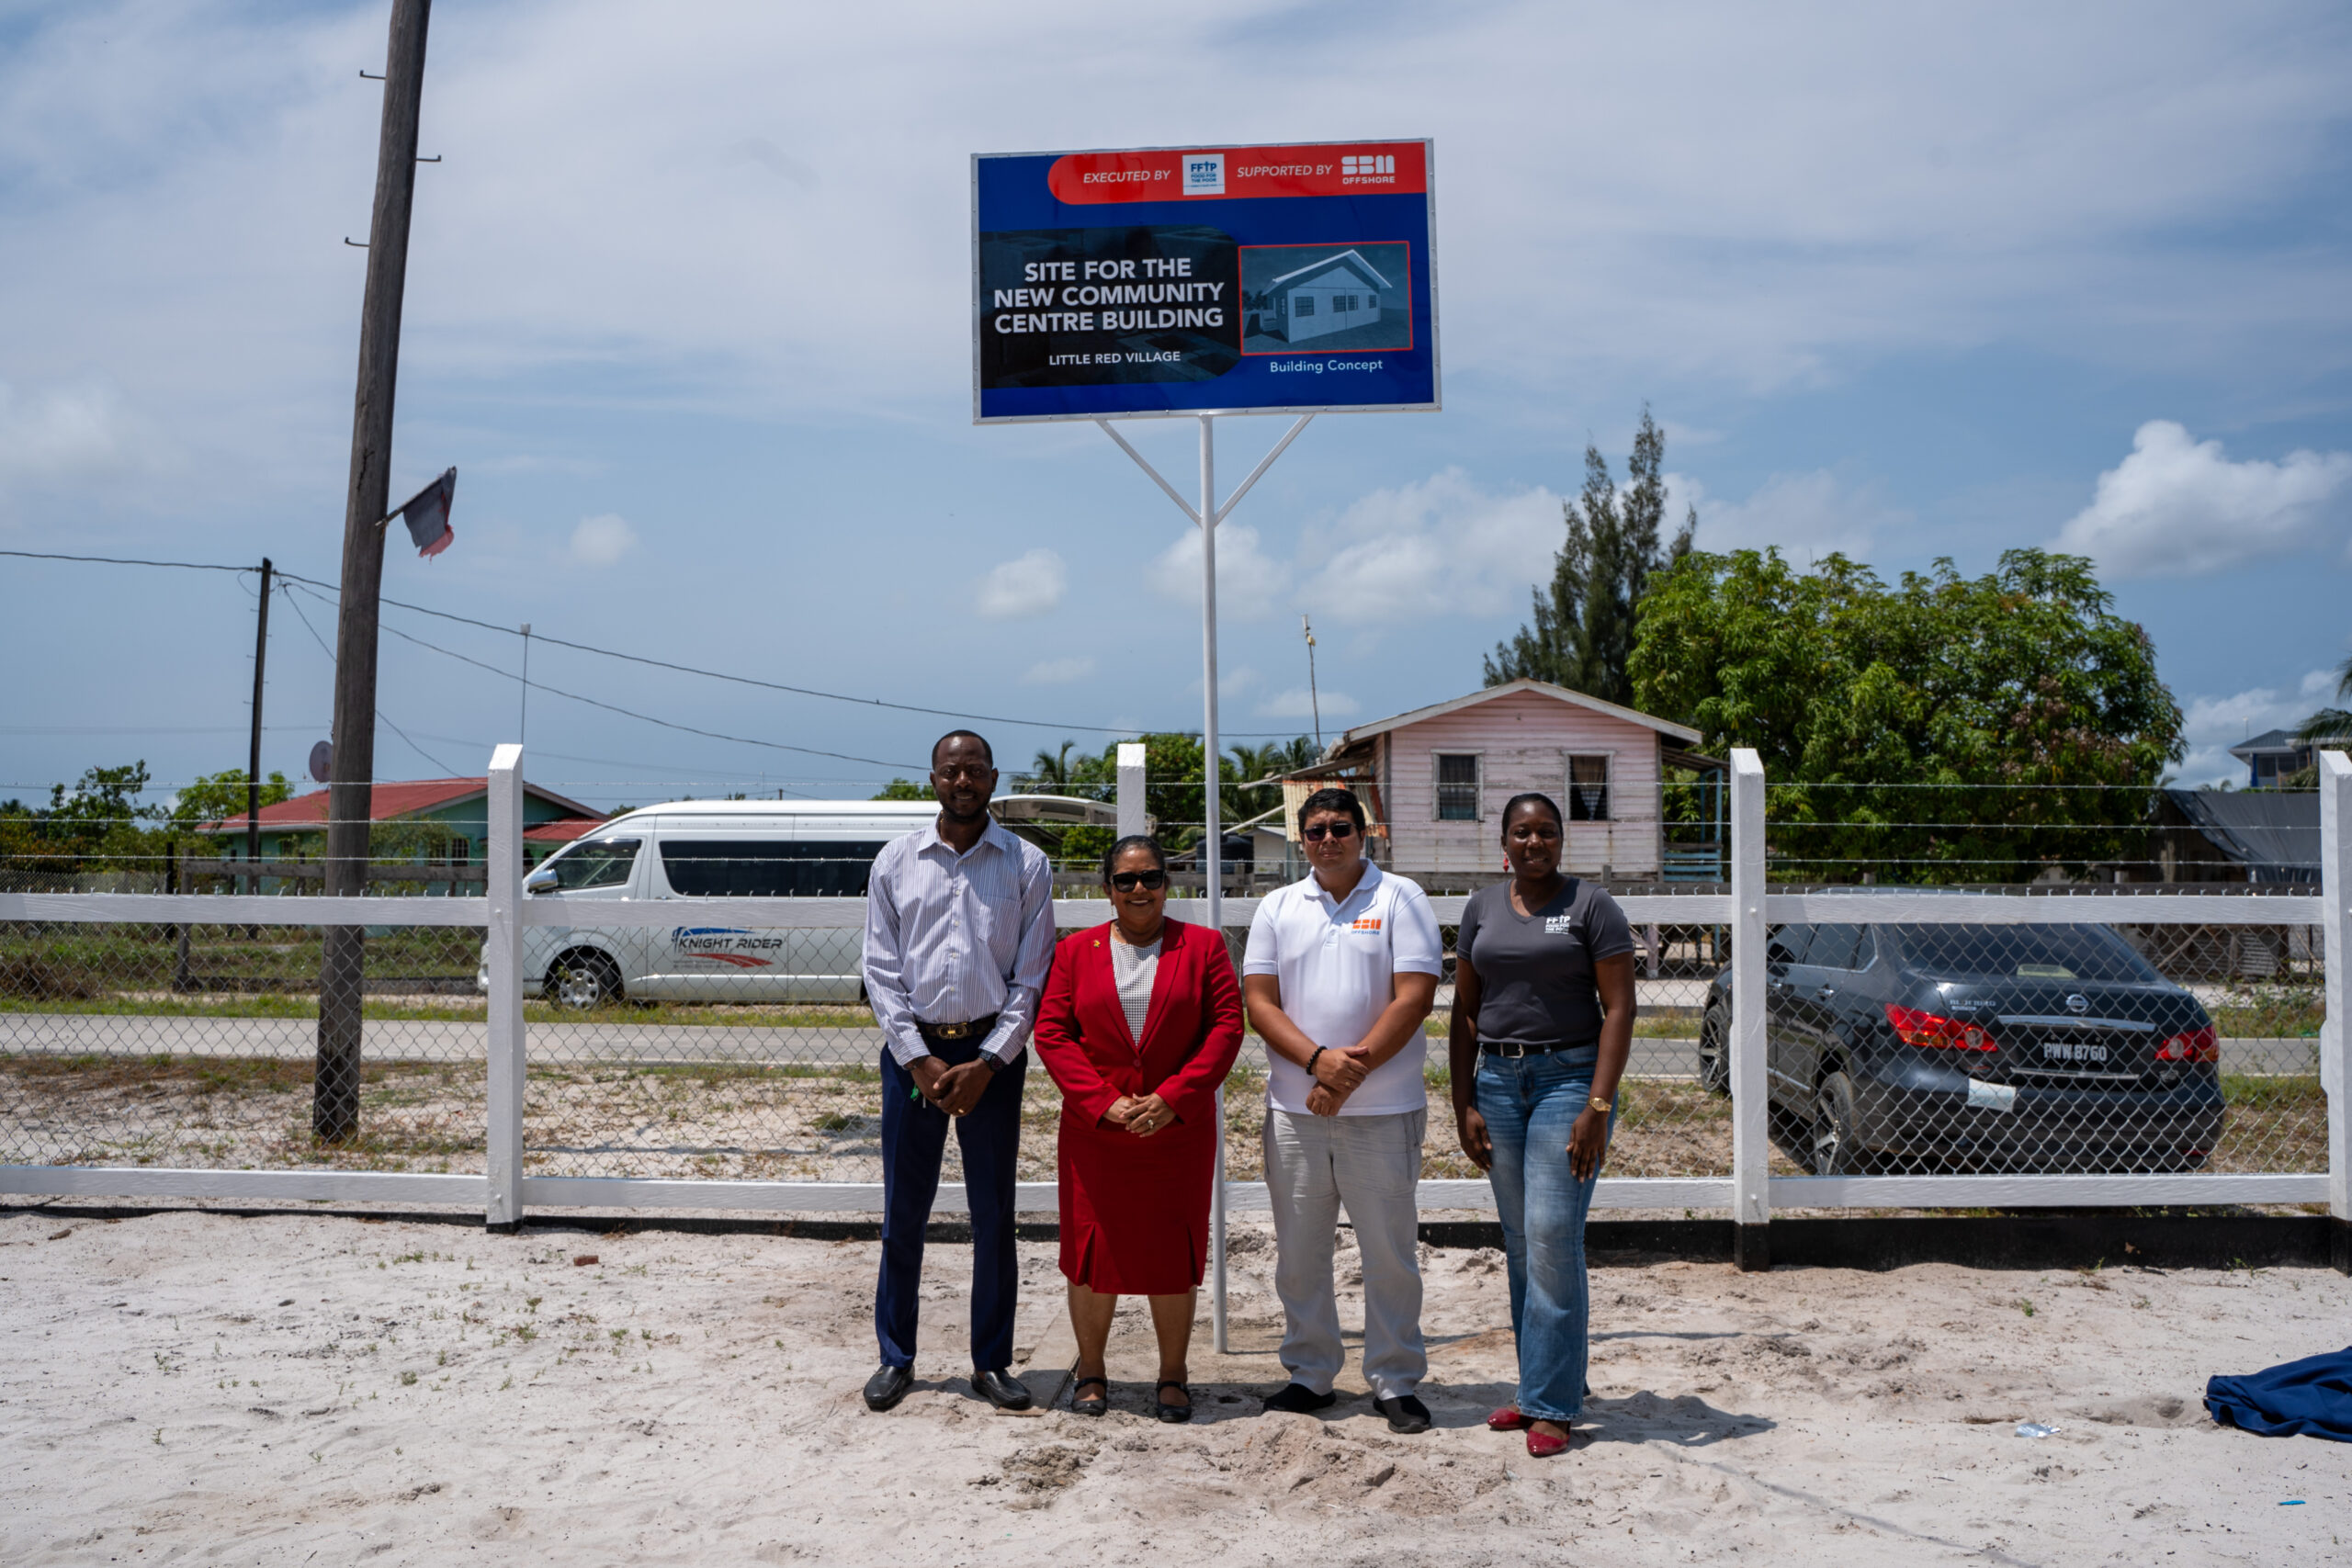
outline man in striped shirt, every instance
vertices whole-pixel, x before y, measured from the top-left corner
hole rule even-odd
[[[1017,1285],[1013,1207],[1025,1051],[1055,941],[1050,867],[1043,852],[990,819],[988,808],[998,777],[987,741],[960,730],[942,738],[933,749],[931,783],[941,809],[933,823],[883,848],[869,879],[863,964],[867,994],[884,1037],[882,1123],[885,1210],[876,1319],[882,1364],[863,1391],[869,1409],[888,1410],[911,1388],[925,1231],[938,1185],[948,1125],[954,1123],[962,1157],[974,1245],[971,1342],[974,1388],[1000,1409],[1026,1409],[1032,1396],[1010,1372]]]

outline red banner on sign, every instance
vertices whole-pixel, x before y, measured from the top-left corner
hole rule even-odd
[[[1426,142],[1406,141],[1394,143],[1341,143],[1068,154],[1055,161],[1047,179],[1057,200],[1069,204],[1343,196],[1354,194],[1423,194],[1426,190]]]

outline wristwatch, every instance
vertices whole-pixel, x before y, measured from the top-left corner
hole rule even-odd
[[[1002,1071],[1007,1065],[1005,1060],[992,1053],[982,1053],[978,1059],[992,1076]]]
[[[1613,1108],[1613,1100],[1597,1096],[1590,1096],[1588,1102],[1589,1108],[1599,1111],[1605,1115],[1611,1113]]]

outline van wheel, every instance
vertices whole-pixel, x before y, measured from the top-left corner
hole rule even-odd
[[[551,965],[545,981],[548,998],[565,1010],[586,1011],[618,1001],[623,994],[622,979],[616,965],[603,953],[588,950],[564,953]]]
[[[1724,1021],[1720,1012],[1710,1011],[1703,1018],[1698,1046],[1698,1077],[1702,1089],[1709,1094],[1727,1098],[1731,1092]]]
[[[1811,1132],[1812,1173],[1818,1176],[1865,1175],[1867,1160],[1856,1133],[1853,1084],[1848,1075],[1841,1071],[1829,1074],[1816,1091]]]

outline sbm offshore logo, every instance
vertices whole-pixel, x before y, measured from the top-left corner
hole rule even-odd
[[[1368,185],[1392,185],[1396,183],[1396,162],[1394,154],[1362,154],[1358,155],[1343,155],[1340,160],[1341,185],[1360,186]]]

